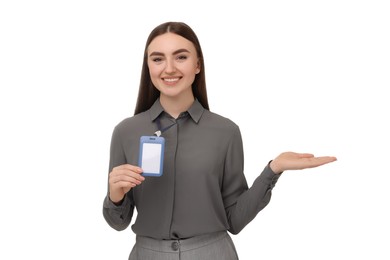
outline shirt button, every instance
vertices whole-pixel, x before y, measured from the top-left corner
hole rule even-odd
[[[172,249],[172,250],[177,251],[178,250],[180,245],[179,246],[179,242],[175,241],[174,243],[173,241],[171,245]]]

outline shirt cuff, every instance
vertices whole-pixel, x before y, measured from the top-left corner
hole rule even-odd
[[[272,170],[270,166],[270,165],[271,160],[266,166],[263,171],[260,175],[260,178],[261,182],[267,185],[270,185],[272,189],[273,188],[282,174],[283,173],[277,174],[275,174]]]
[[[108,194],[107,195],[105,199],[103,205],[105,208],[112,209],[120,210],[124,208],[124,205],[127,205],[128,202],[127,201],[128,199],[126,195],[125,194],[124,198],[119,205],[111,201]]]

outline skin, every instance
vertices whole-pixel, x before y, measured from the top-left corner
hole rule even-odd
[[[194,103],[194,96],[191,87],[196,75],[201,70],[198,59],[196,50],[192,42],[178,35],[171,33],[166,33],[155,38],[148,47],[147,51],[150,76],[153,84],[160,92],[160,101],[165,111],[175,118],[177,118],[181,112],[186,111]],[[140,167],[128,164],[124,164],[113,168],[109,175],[109,194],[111,200],[115,203],[120,203],[123,199],[126,193],[136,186],[141,184],[146,179],[141,175],[142,171]],[[271,169],[276,175],[288,170],[298,170],[317,167],[337,160],[337,158],[332,156],[326,156],[316,157],[312,154],[306,153],[284,152],[275,158],[270,164]]]

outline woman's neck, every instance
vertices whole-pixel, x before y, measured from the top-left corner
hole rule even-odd
[[[163,110],[172,116],[172,117],[177,118],[180,114],[181,113],[186,111],[190,108],[193,103],[195,99],[193,95],[189,95],[185,97],[178,98],[176,97],[172,97],[161,95],[160,98],[160,102],[162,106],[165,109]]]

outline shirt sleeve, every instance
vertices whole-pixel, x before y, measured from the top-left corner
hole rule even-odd
[[[262,209],[267,206],[270,201],[272,190],[281,174],[275,174],[271,169],[268,164],[263,171],[255,180],[252,187],[248,188],[246,180],[243,171],[244,160],[241,134],[238,127],[229,145],[226,157],[223,187],[223,195],[225,208],[229,224],[229,231],[233,234],[237,234],[250,222],[251,222]]]
[[[127,193],[120,205],[114,204],[109,198],[109,190],[107,184],[107,193],[103,203],[103,215],[107,223],[114,229],[119,231],[126,229],[129,225],[131,221],[133,215],[134,209],[134,200],[132,194],[133,194],[132,189]],[[127,163],[120,135],[119,127],[116,127],[113,132],[111,142],[110,153],[109,172],[111,172],[114,167]]]

